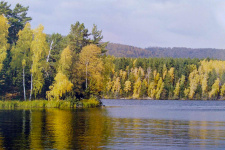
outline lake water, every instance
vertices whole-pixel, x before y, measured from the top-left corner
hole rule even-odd
[[[101,100],[106,107],[97,108],[74,110],[44,109],[20,110],[0,110],[0,149],[152,149],[156,150],[161,149],[169,149],[173,150],[180,149],[225,149],[225,101],[185,101],[163,100],[106,100]]]

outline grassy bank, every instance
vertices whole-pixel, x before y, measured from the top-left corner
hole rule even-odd
[[[57,101],[52,101],[42,100],[24,101],[0,101],[0,109],[7,109],[24,108],[88,108],[97,107],[101,105],[100,101],[94,98],[90,98],[92,99],[85,99],[77,102],[67,101],[61,101],[63,100]]]

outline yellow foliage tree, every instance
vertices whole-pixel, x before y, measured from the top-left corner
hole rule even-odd
[[[208,74],[205,74],[202,79],[201,81],[202,87],[202,96],[203,98],[205,94],[206,95],[207,86],[208,78]]]
[[[103,64],[101,58],[100,59],[101,50],[100,48],[93,44],[92,44],[82,48],[81,52],[79,55],[79,60],[78,65],[81,72],[85,72],[85,80],[86,90],[88,87],[88,79],[90,80],[89,85],[90,91],[96,92],[100,92],[103,86],[102,81],[103,79],[101,74],[104,68],[103,69]]]
[[[221,90],[220,95],[222,97],[224,97],[225,91],[225,82],[222,86],[220,92]]]
[[[7,53],[7,49],[9,45],[7,42],[8,32],[9,25],[8,22],[7,18],[6,18],[2,15],[0,15],[0,71],[2,70],[3,66],[3,61],[5,60]]]
[[[109,77],[107,84],[106,85],[106,89],[107,93],[111,90],[113,83]]]
[[[53,83],[53,85],[49,87],[50,89],[50,91],[47,91],[47,96],[48,100],[60,100],[60,99],[66,92],[70,92],[72,89],[73,85],[63,73],[59,72],[58,72],[55,78],[54,77],[55,83]]]
[[[189,88],[185,88],[184,90],[184,94],[186,98],[188,97],[190,90]]]
[[[155,87],[156,85],[154,81],[150,83],[148,87],[148,96],[153,99],[155,95],[155,90],[156,92]]]
[[[43,76],[42,70],[44,69],[44,62],[46,62],[46,56],[48,52],[48,45],[46,39],[46,35],[44,32],[43,34],[44,26],[40,25],[33,31],[34,33],[34,35],[33,40],[31,44],[32,62],[31,73],[31,83],[30,98],[31,101],[32,92],[34,91],[34,95],[36,96],[41,90],[43,86],[44,81]]]
[[[30,63],[30,59],[29,54],[30,56],[30,50],[33,37],[33,32],[32,32],[30,23],[27,23],[23,29],[24,30],[20,30],[18,34],[18,40],[15,47],[14,45],[11,51],[12,57],[11,66],[16,72],[17,68],[19,71],[23,71],[23,84],[24,96],[24,100],[26,100],[25,80],[25,68],[27,63]]]
[[[120,77],[115,77],[113,83],[112,90],[111,88],[112,91],[115,95],[117,97],[120,91],[121,87],[120,81]]]
[[[140,91],[141,89],[141,80],[139,77],[138,79],[134,84],[133,97],[134,98],[139,98]]]
[[[157,87],[155,92],[156,92],[155,98],[158,99],[160,99],[161,94],[164,87],[164,83],[162,79],[162,78],[161,76],[158,82]]]
[[[193,70],[195,71],[191,72],[189,76],[190,86],[189,91],[190,89],[189,95],[188,95],[190,99],[193,99],[193,97],[197,88],[197,87],[199,83],[200,78],[199,74],[197,70]]]
[[[180,90],[180,80],[178,80],[178,82],[176,84],[174,91],[174,96],[176,100],[179,96]]]
[[[174,67],[171,67],[169,71],[168,72],[171,78],[171,82],[173,83],[174,77]]]
[[[69,46],[68,46],[62,51],[61,56],[59,62],[59,66],[58,71],[60,71],[68,76],[72,63],[72,53],[70,49],[69,50]]]
[[[219,87],[220,79],[218,78],[214,81],[216,82],[212,85],[212,89],[209,93],[209,97],[212,98],[213,96],[217,96],[219,92]]]
[[[126,93],[127,94],[130,90],[131,92],[131,82],[129,80],[125,82],[125,85],[124,90]]]
[[[73,84],[69,81],[68,77],[69,72],[68,72],[71,67],[72,63],[72,59],[71,52],[68,46],[62,51],[61,56],[59,61],[60,63],[58,67],[58,73],[57,73],[55,78],[54,79],[54,84],[48,88],[51,90],[46,92],[48,100],[60,100],[60,99],[63,95],[64,94],[70,92],[72,90]]]
[[[163,72],[163,78],[164,80],[167,73],[167,68],[165,63],[163,66],[162,74]]]

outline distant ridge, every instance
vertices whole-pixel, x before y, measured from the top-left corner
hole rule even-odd
[[[225,60],[225,50],[221,49],[205,48],[194,48],[176,47],[172,48],[158,47],[149,47],[144,49],[132,46],[120,44],[113,43],[109,43],[106,48],[108,50],[107,54],[116,56],[117,57],[140,57],[144,58],[153,57],[163,57],[182,58],[197,58],[201,59],[209,57],[210,58]]]

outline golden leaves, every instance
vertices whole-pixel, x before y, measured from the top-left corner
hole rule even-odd
[[[8,46],[7,40],[8,34],[8,30],[9,26],[7,18],[6,18],[2,15],[0,15],[0,71],[1,71],[3,66],[3,62],[5,59],[7,54],[6,52],[9,45]]]
[[[55,83],[51,86],[50,87],[50,91],[47,91],[47,96],[48,100],[59,100],[63,95],[64,94],[71,91],[73,86],[73,85],[68,79],[62,72],[58,72],[55,78],[54,77]]]

